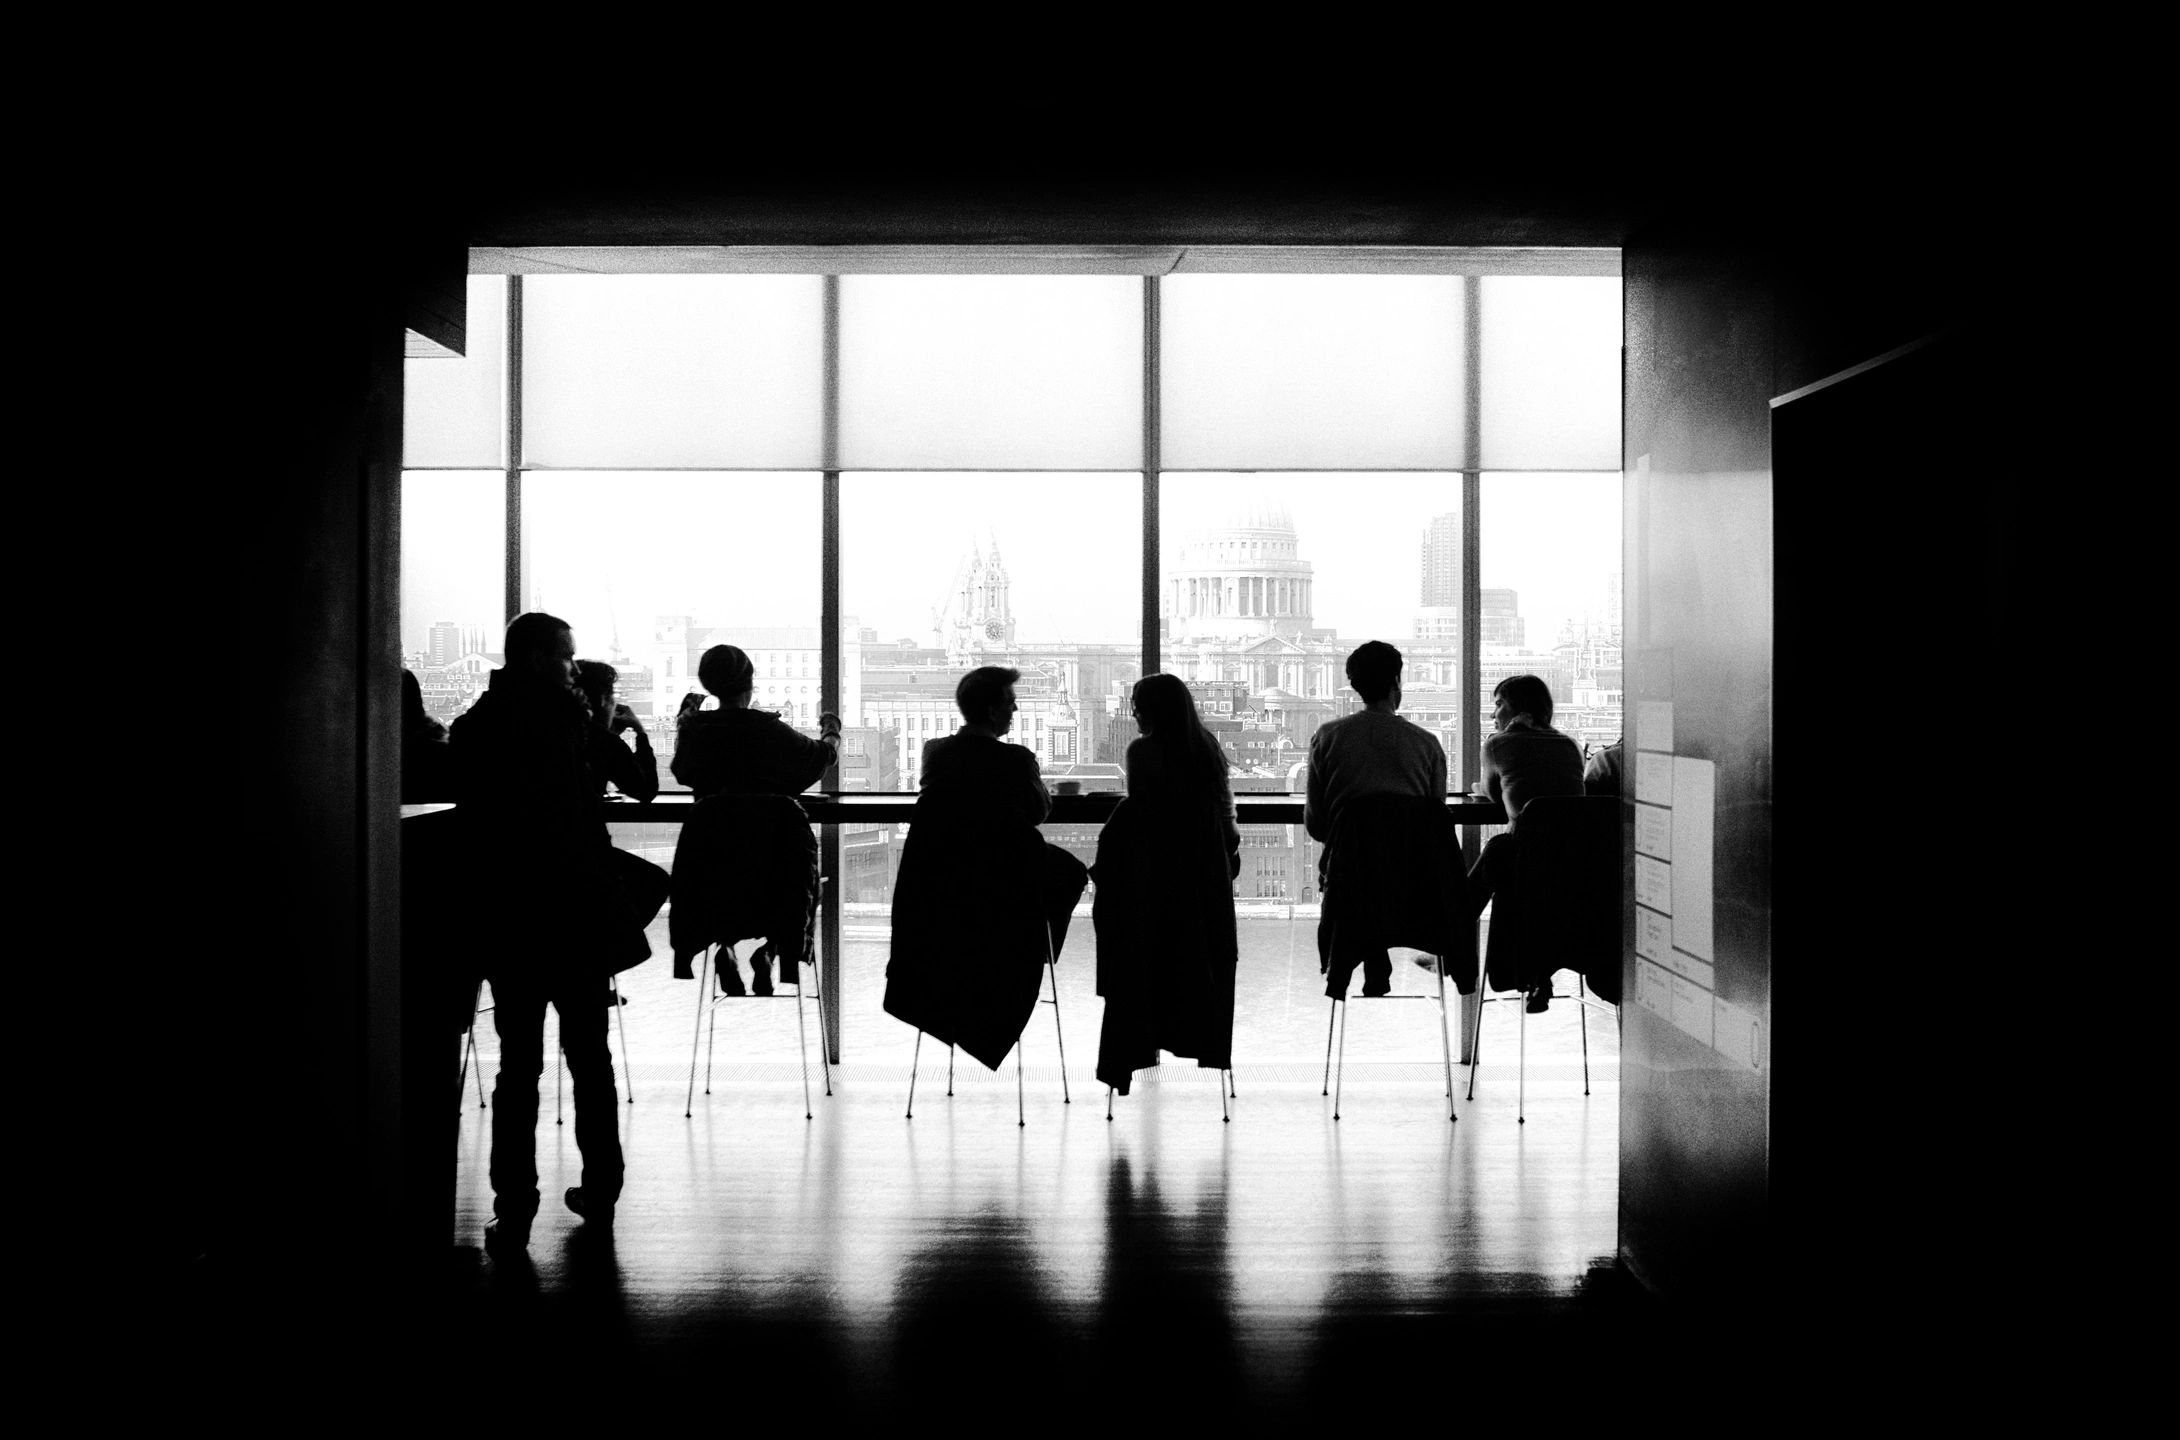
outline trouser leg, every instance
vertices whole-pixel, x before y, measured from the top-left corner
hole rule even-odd
[[[618,1132],[618,1100],[613,1063],[607,1037],[611,992],[604,977],[563,982],[554,995],[574,1095],[577,1143],[582,1159],[582,1186],[586,1201],[608,1205],[618,1199],[623,1183],[623,1157]]]
[[[539,1208],[535,1151],[539,1080],[543,1069],[544,993],[524,984],[494,980],[493,985],[493,1016],[500,1047],[500,1067],[494,1084],[490,1176],[494,1194],[494,1216],[504,1221],[528,1224]]]

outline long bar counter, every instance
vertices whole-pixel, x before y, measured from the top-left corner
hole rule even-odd
[[[914,820],[915,793],[819,793],[806,793],[796,797],[814,824],[898,823]],[[609,824],[679,823],[686,819],[698,797],[685,792],[667,792],[645,803],[617,800],[605,807]],[[1234,797],[1239,824],[1301,824],[1304,818],[1304,798],[1294,793],[1239,793]],[[1119,792],[1055,795],[1046,824],[1103,824],[1124,797]],[[1448,798],[1447,807],[1461,826],[1502,825],[1507,821],[1503,806],[1486,799],[1463,796]]]

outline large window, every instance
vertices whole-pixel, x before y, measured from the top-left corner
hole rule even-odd
[[[671,777],[672,717],[706,646],[739,643],[757,664],[757,703],[812,734],[827,710],[846,721],[839,789],[913,793],[924,744],[957,728],[953,685],[978,663],[1022,670],[1016,732],[1053,780],[1116,790],[1132,730],[1127,689],[1150,670],[1181,675],[1228,753],[1237,793],[1299,791],[1311,733],[1356,706],[1342,661],[1364,639],[1390,640],[1407,654],[1404,714],[1441,736],[1455,785],[1469,786],[1495,680],[1528,669],[1552,684],[1563,727],[1588,749],[1619,735],[1619,282],[1612,256],[1498,274],[1474,255],[1396,273],[1201,273],[1169,261],[1144,274],[563,274],[472,277],[468,357],[408,363],[402,648],[440,719],[460,713],[495,663],[510,608],[546,608],[572,621],[581,655],[612,660]],[[1241,1003],[1263,1046],[1299,1057],[1324,1041],[1314,958],[1315,852],[1298,825],[1250,826],[1239,881],[1246,964],[1265,978]],[[912,1040],[876,1018],[898,828],[870,825],[826,838],[837,879],[826,901],[841,935],[843,1036],[866,1047]],[[1088,964],[1062,967],[1070,1005],[1091,1001]],[[663,859],[672,836],[626,837]],[[1096,833],[1053,837],[1089,853]],[[1069,953],[1088,954],[1088,913]]]

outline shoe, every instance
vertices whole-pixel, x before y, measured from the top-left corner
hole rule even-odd
[[[1410,957],[1412,964],[1428,973],[1435,973],[1437,966],[1437,958],[1429,955],[1415,955]]]
[[[1525,1005],[1525,1012],[1530,1013],[1545,1013],[1553,993],[1551,982],[1547,980],[1529,992]]]
[[[751,958],[752,979],[751,984],[752,993],[758,996],[772,996],[774,992],[771,970],[772,957],[769,947],[762,947]]]
[[[720,992],[723,996],[742,997],[747,993],[743,984],[738,967],[730,952],[722,955],[715,967],[718,979]]]
[[[567,1208],[585,1221],[587,1226],[594,1226],[601,1229],[610,1229],[613,1223],[615,1206],[610,1203],[600,1206],[586,1206],[581,1186],[567,1188],[564,1198]]]
[[[529,1238],[530,1226],[528,1222],[517,1222],[505,1219],[495,1219],[487,1223],[484,1236],[484,1247],[487,1253],[499,1258],[525,1253]]]

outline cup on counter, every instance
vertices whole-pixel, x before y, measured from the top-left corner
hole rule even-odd
[[[1474,797],[1488,799],[1489,794],[1487,781],[1480,779],[1473,782],[1470,792]]]
[[[1081,782],[1077,780],[1060,780],[1055,782],[1053,788],[1056,794],[1063,795],[1078,795],[1081,791]]]

